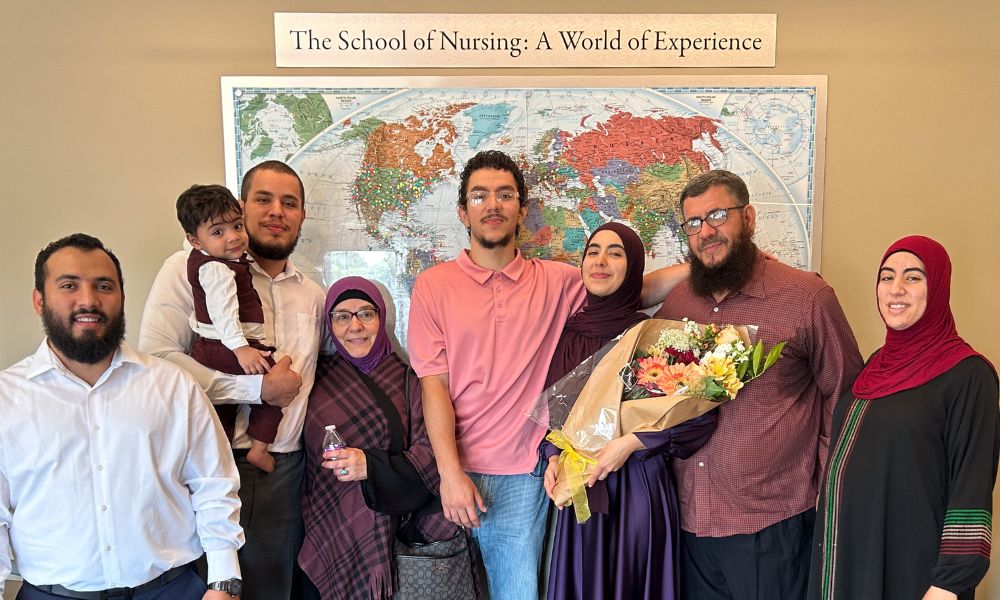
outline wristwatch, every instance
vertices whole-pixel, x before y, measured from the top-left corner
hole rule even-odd
[[[214,582],[208,584],[208,589],[210,590],[226,592],[230,597],[236,597],[241,594],[242,584],[241,579],[236,578],[232,578],[227,580]]]

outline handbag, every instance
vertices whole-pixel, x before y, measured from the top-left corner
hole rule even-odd
[[[397,536],[394,547],[396,573],[397,577],[397,591],[393,596],[393,600],[469,600],[477,597],[470,550],[464,529],[460,529],[451,539],[428,543],[407,543]]]
[[[426,543],[416,529],[415,517],[441,511],[440,499],[424,488],[421,494],[410,493],[404,498],[378,493],[373,478],[369,478],[362,483],[362,492],[367,506],[373,510],[393,516],[394,526],[393,564],[397,585],[393,600],[466,600],[478,598],[473,569],[473,560],[465,530],[460,528],[452,538]],[[410,431],[409,390],[411,368],[407,368],[404,383],[404,408],[408,425],[405,430],[401,419],[385,392],[364,373],[357,371],[377,402],[376,406],[385,414],[390,430],[390,454],[399,455],[406,447],[404,431]],[[405,458],[401,456],[402,463],[397,464],[397,473],[412,471],[411,476],[417,481],[419,476]]]

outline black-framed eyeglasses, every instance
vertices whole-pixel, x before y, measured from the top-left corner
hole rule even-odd
[[[378,318],[379,312],[377,308],[365,308],[358,311],[335,310],[330,312],[329,315],[331,322],[334,326],[342,327],[347,326],[355,316],[363,323],[372,323]]]
[[[704,217],[691,218],[680,225],[685,234],[690,236],[699,233],[704,223],[707,223],[713,227],[719,227],[728,221],[729,211],[747,208],[748,204],[726,208],[721,208],[713,210]]]

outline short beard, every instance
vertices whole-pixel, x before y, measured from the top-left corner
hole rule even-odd
[[[510,234],[498,240],[487,240],[477,235],[475,238],[481,248],[487,250],[491,250],[502,247],[506,247],[512,244],[514,240],[514,235]]]
[[[42,306],[42,318],[43,328],[52,346],[68,359],[83,364],[95,364],[112,355],[124,339],[125,335],[125,322],[124,311],[112,319],[101,313],[107,324],[106,332],[100,336],[90,333],[78,338],[72,334],[72,321],[76,314],[95,311],[81,311],[71,314],[66,324],[60,322],[59,317],[50,311],[43,301]]]
[[[485,239],[479,235],[475,235],[475,239],[480,247],[486,250],[492,250],[497,248],[510,246],[520,234],[520,225],[518,224],[515,229],[515,232],[495,241]],[[469,228],[469,233],[470,237],[474,235]]]
[[[752,234],[745,229],[740,234],[725,261],[714,267],[707,267],[694,253],[690,253],[691,263],[690,281],[693,292],[697,295],[703,297],[713,297],[716,293],[729,292],[741,289],[752,277],[757,255],[757,249],[752,240]]]
[[[276,261],[285,260],[293,253],[301,236],[301,230],[297,236],[287,246],[275,245],[266,245],[260,242],[253,237],[249,237],[249,248],[250,254],[257,258]]]

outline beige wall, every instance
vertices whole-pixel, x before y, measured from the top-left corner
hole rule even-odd
[[[163,258],[179,246],[181,235],[171,210],[178,192],[193,182],[224,182],[219,82],[220,75],[397,75],[402,71],[279,70],[274,67],[272,13],[276,11],[414,12],[418,7],[402,1],[170,2],[5,2],[0,28],[0,169],[8,256],[0,268],[0,368],[16,361],[36,348],[41,332],[30,303],[33,257],[47,242],[77,230],[101,237],[124,261],[130,338],[134,341],[145,294]],[[778,13],[777,68],[733,70],[572,70],[572,74],[829,74],[823,275],[836,288],[866,356],[879,345],[884,330],[873,305],[874,269],[887,244],[904,234],[921,233],[940,239],[949,250],[955,266],[952,304],[961,333],[992,360],[1000,360],[1000,326],[996,311],[1000,257],[995,228],[1000,219],[998,148],[1000,144],[1000,5],[990,1],[805,2],[797,0],[689,4],[693,11]],[[663,12],[682,8],[655,0],[615,4],[587,0],[541,5],[534,1],[516,0],[503,4],[504,12]],[[490,7],[454,1],[422,2],[419,12],[488,11]],[[1000,574],[984,583],[985,597],[1000,599]],[[451,70],[407,70],[412,75],[454,74]],[[561,71],[533,69],[524,74],[555,75]],[[460,74],[483,75],[483,70],[463,70]]]

